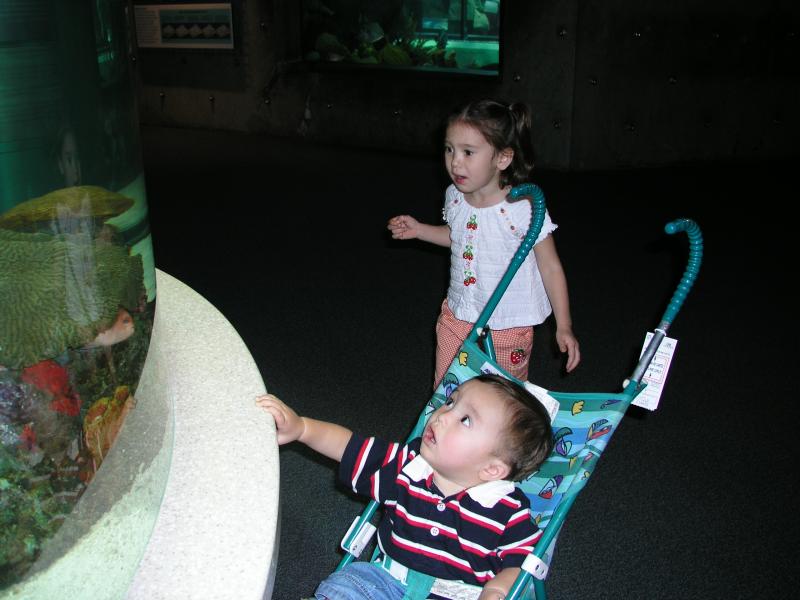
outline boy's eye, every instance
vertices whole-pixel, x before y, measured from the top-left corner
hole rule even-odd
[[[444,406],[448,407],[452,407],[455,403],[455,400],[451,397],[444,401]]]
[[[473,154],[473,151],[469,150],[465,150],[465,155],[470,156]]]
[[[465,416],[461,418],[460,422],[467,427],[471,427],[471,420],[469,416]]]

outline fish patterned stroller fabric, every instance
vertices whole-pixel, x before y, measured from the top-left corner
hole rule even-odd
[[[544,197],[538,186],[527,184],[512,189],[511,198],[528,198],[533,203],[531,225],[508,269],[432,397],[425,406],[408,439],[419,437],[423,432],[428,416],[446,401],[451,392],[465,381],[482,373],[497,373],[524,385],[544,404],[551,416],[555,443],[553,451],[537,472],[518,485],[530,500],[532,515],[543,533],[506,598],[510,600],[531,599],[546,600],[545,582],[559,532],[570,509],[592,473],[602,453],[631,403],[644,388],[643,377],[658,347],[696,279],[702,259],[702,236],[698,226],[692,220],[684,219],[671,222],[665,227],[668,233],[687,232],[690,245],[688,266],[655,332],[623,390],[618,393],[563,393],[545,390],[528,382],[520,382],[499,367],[495,360],[490,331],[486,328],[489,318],[511,280],[531,249],[538,236],[544,217]],[[347,552],[337,568],[342,568],[361,554],[375,529],[370,522],[379,505],[372,500],[365,510],[353,523],[342,541],[342,548]],[[422,592],[410,600],[424,600],[428,595],[424,587]]]

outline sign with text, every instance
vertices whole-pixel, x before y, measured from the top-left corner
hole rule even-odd
[[[193,4],[136,4],[134,8],[135,12],[135,25],[139,48],[229,49],[233,49],[234,43],[231,3],[197,3]]]

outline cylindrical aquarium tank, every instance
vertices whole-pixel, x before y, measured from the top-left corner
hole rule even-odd
[[[39,578],[88,534],[98,517],[85,514],[114,505],[115,495],[131,481],[91,493],[109,468],[115,437],[136,410],[136,391],[147,353],[155,312],[155,271],[148,221],[131,60],[130,6],[126,0],[0,0],[0,597],[26,598],[25,586]],[[136,519],[146,534],[129,536],[133,556],[140,556],[156,515],[152,511]]]

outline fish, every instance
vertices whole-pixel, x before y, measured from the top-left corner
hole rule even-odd
[[[117,317],[111,327],[101,332],[90,342],[84,346],[84,348],[107,347],[114,345],[127,339],[133,335],[135,328],[133,319],[129,312],[121,307],[118,312]]]

